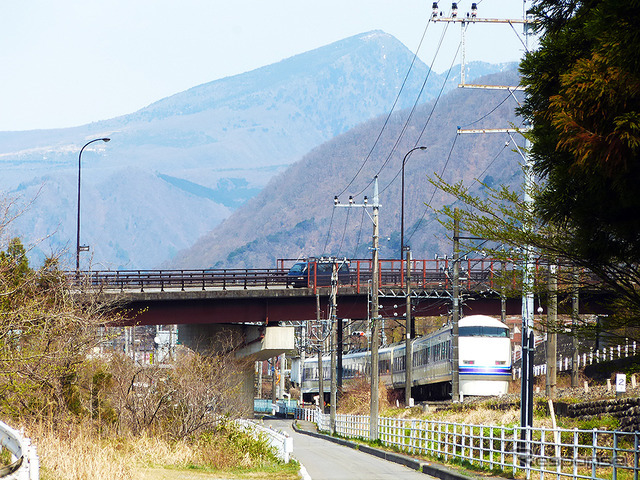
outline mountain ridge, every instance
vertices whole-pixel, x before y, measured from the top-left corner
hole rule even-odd
[[[434,192],[427,176],[443,173],[445,180],[472,182],[476,191],[485,189],[484,185],[474,183],[476,176],[482,181],[496,185],[504,183],[518,189],[521,181],[520,157],[517,153],[505,150],[505,136],[486,136],[474,139],[457,139],[457,128],[463,118],[483,118],[478,112],[495,110],[476,124],[476,128],[489,128],[499,123],[505,126],[518,123],[513,106],[500,101],[495,92],[473,92],[461,89],[445,95],[437,106],[432,103],[421,105],[405,128],[410,111],[405,110],[392,117],[369,165],[359,166],[367,154],[369,147],[387,120],[383,117],[372,119],[314,149],[284,172],[275,177],[256,197],[234,212],[211,232],[199,239],[190,249],[180,252],[168,266],[176,268],[234,268],[257,266],[275,266],[277,258],[330,255],[362,258],[369,255],[368,238],[370,228],[363,212],[349,218],[349,209],[335,209],[329,214],[333,206],[333,196],[345,188],[352,175],[361,168],[362,173],[344,195],[355,194],[357,203],[365,195],[372,196],[368,182],[376,173],[380,174],[381,189],[380,234],[381,240],[380,254],[388,258],[396,258],[399,254],[399,208],[400,187],[397,178],[403,155],[416,145],[407,136],[402,138],[386,169],[376,172],[399,136],[406,132],[413,138],[423,129],[421,123],[433,113],[432,126],[427,129],[422,143],[429,146],[426,152],[415,151],[406,163],[407,184],[406,193],[407,206],[405,236],[406,242],[414,247],[414,258],[432,258],[436,254],[450,254],[451,246],[446,242],[447,234],[437,222],[433,211],[452,200],[440,192]],[[495,84],[518,84],[517,72],[511,71],[483,78],[485,82]],[[432,209],[424,209],[424,203],[431,203]]]
[[[22,236],[27,243],[36,243],[31,255],[40,258],[60,249],[72,250],[71,243],[75,236],[75,185],[79,151],[84,142],[94,138],[111,137],[109,144],[98,142],[85,149],[82,159],[82,217],[82,242],[91,245],[93,262],[112,268],[148,268],[159,265],[215,227],[235,209],[256,195],[271,179],[318,146],[369,119],[390,111],[415,55],[390,35],[377,31],[364,33],[247,73],[209,82],[160,100],[131,114],[72,128],[0,133],[0,189],[9,197],[20,197],[32,207],[16,224],[12,234]],[[425,78],[430,78],[422,98],[436,95],[445,77],[431,72],[417,59],[398,102],[399,108],[412,106]],[[271,75],[273,81],[263,88],[254,88],[261,77]],[[157,204],[163,204],[165,210],[149,222],[149,212],[158,212]],[[453,72],[444,88],[453,88],[457,73]],[[502,66],[477,65],[478,73],[485,68],[500,70]],[[67,253],[62,262],[71,265],[74,254]],[[128,179],[131,174],[141,182],[135,186]],[[38,239],[46,239],[45,245],[37,245]],[[166,200],[155,193],[166,192]],[[94,218],[95,211],[107,213]],[[215,99],[230,98],[223,104]]]

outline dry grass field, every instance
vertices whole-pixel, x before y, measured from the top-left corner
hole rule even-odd
[[[41,464],[41,479],[46,480],[81,480],[104,479],[117,480],[160,479],[182,480],[211,479],[271,479],[292,480],[297,478],[297,465],[284,466],[267,455],[251,455],[251,447],[233,448],[225,438],[209,437],[196,442],[180,441],[168,441],[159,437],[143,435],[128,438],[97,435],[90,424],[71,425],[53,430],[42,424],[33,424],[26,432],[37,446]]]

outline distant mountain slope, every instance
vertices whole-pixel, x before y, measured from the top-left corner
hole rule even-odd
[[[228,267],[275,266],[275,259],[328,254],[357,258],[370,257],[372,223],[361,209],[333,208],[333,197],[344,189],[358,170],[382,127],[385,118],[377,118],[355,128],[314,149],[301,160],[273,179],[266,188],[188,250],[181,252],[170,265],[174,267]],[[509,98],[487,117],[475,122],[502,102],[509,93],[461,89],[449,93],[440,100],[419,144],[427,146],[429,150],[413,152],[406,163],[405,214],[405,240],[412,248],[415,258],[433,258],[434,254],[450,254],[452,247],[430,209],[424,206],[433,198],[432,206],[436,208],[453,201],[435,190],[426,177],[443,172],[444,180],[472,182],[477,178],[490,186],[506,183],[516,187],[522,182],[521,157],[504,144],[510,139],[506,134],[456,135],[457,126],[474,123],[472,128],[489,128],[508,127],[519,122],[514,113],[515,102]],[[400,235],[401,183],[398,177],[403,156],[412,148],[434,105],[430,103],[419,107],[406,128],[407,133],[387,165],[380,173],[380,232],[382,257],[397,258],[399,254]],[[358,203],[364,195],[372,196],[371,179],[377,173],[404,127],[408,110],[393,117],[376,150],[355,181],[341,197],[342,203],[348,203],[348,195],[354,195]],[[517,84],[518,78],[515,70],[483,79],[493,84]],[[475,189],[479,191],[485,188],[476,182]]]
[[[87,140],[108,135],[113,140],[108,144],[96,143],[83,152],[83,200],[82,242],[91,245],[93,261],[110,268],[151,268],[170,258],[176,251],[186,248],[253,196],[273,177],[315,147],[369,119],[389,111],[404,81],[414,55],[394,38],[382,32],[369,32],[247,73],[201,85],[159,101],[132,114],[69,129],[0,133],[0,190],[22,197],[25,202],[36,199],[17,225],[16,233],[30,243],[47,236],[47,241],[33,248],[35,258],[63,247],[75,248],[75,188],[73,180],[77,175],[78,151]],[[418,59],[407,79],[397,105],[402,108],[412,105],[424,81],[428,78],[420,101],[435,97],[446,77],[432,73]],[[504,69],[504,65],[473,64],[469,76]],[[447,90],[456,84],[456,69],[446,83]],[[123,225],[136,225],[136,230],[124,229]]]

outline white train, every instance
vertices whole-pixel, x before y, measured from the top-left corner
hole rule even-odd
[[[511,342],[509,328],[503,323],[491,317],[480,315],[466,316],[459,321],[459,369],[460,391],[463,396],[482,396],[499,395],[507,393],[511,375]],[[448,325],[431,334],[412,340],[413,362],[412,385],[412,396],[419,400],[434,398],[446,398],[451,396],[452,364],[452,326]],[[379,365],[380,381],[394,389],[405,389],[406,346],[403,342],[379,349]],[[346,382],[351,379],[369,375],[370,369],[370,351],[362,351],[343,355],[343,380]],[[317,356],[305,359],[301,384],[304,401],[312,401],[314,396],[318,394],[318,367]],[[323,356],[324,384],[325,395],[330,391],[330,356]]]

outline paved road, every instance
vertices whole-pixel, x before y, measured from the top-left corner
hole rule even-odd
[[[387,479],[400,480],[436,480],[435,478],[418,472],[401,465],[386,461],[365,453],[327,441],[295,432],[292,428],[292,420],[265,420],[265,424],[270,425],[287,433],[293,437],[293,456],[302,463],[312,480],[383,480]]]

